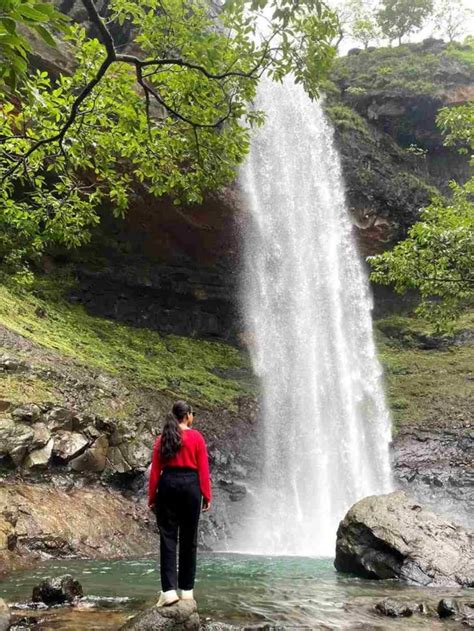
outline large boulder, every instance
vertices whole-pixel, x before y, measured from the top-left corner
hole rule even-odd
[[[100,435],[90,448],[80,455],[72,460],[70,464],[73,470],[80,472],[86,471],[97,472],[101,472],[105,469],[107,454],[109,446],[108,436]]]
[[[41,448],[31,451],[28,455],[24,462],[24,466],[29,469],[35,469],[46,468],[50,460],[52,453],[54,443],[54,439],[52,437],[45,446]]]
[[[416,584],[428,586],[474,586],[474,533],[451,523],[420,506],[401,490],[387,495],[371,496],[356,503],[348,512],[339,526],[337,534],[335,566],[338,571],[353,573],[366,578],[380,579],[397,578]]]
[[[170,606],[157,608],[153,607],[144,611],[130,620],[121,627],[121,631],[155,631],[159,629],[176,630],[197,631],[200,627],[200,622],[195,600],[180,600],[175,604]]]
[[[35,431],[28,425],[22,423],[18,423],[11,419],[5,418],[0,418],[0,454],[9,455],[16,466],[20,465],[29,447]]]
[[[42,602],[49,606],[67,603],[72,603],[83,596],[83,590],[80,583],[70,575],[65,575],[55,578],[46,578],[38,585],[33,588],[32,597],[33,602]]]
[[[46,421],[50,430],[53,431],[59,430],[72,431],[73,428],[75,415],[73,411],[67,408],[59,407],[55,407],[48,413]]]
[[[68,461],[80,455],[88,446],[88,439],[83,435],[77,432],[64,431],[60,431],[54,438],[53,454],[61,459],[61,460]]]
[[[151,459],[152,451],[151,447],[152,443],[151,441],[147,444],[138,439],[128,439],[127,442],[123,442],[116,446],[110,447],[107,457],[107,467],[118,473],[124,473],[138,469],[145,469]]]
[[[14,420],[21,422],[28,423],[33,423],[39,420],[41,416],[41,410],[39,406],[33,403],[29,403],[21,406],[13,410],[11,414]]]
[[[48,443],[51,438],[51,432],[44,423],[40,422],[31,425],[34,433],[30,443],[30,449],[34,449],[43,447]]]

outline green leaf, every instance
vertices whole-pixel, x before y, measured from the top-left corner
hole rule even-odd
[[[36,31],[47,44],[53,47],[57,47],[57,42],[47,29],[41,25],[37,25],[34,27]]]

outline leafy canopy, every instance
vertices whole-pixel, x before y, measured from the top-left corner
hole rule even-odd
[[[474,283],[474,176],[462,186],[451,182],[452,197],[448,199],[439,196],[422,212],[420,221],[413,225],[406,240],[400,243],[392,250],[369,259],[373,267],[372,280],[386,285],[393,284],[398,292],[402,293],[409,289],[417,290],[421,298],[417,311],[431,321],[438,330],[448,329],[453,321],[458,318],[464,305],[472,300]],[[442,109],[438,116],[438,124],[444,132],[446,145],[459,147],[461,152],[474,151],[474,102],[461,106]]]
[[[399,44],[403,37],[421,29],[425,21],[433,11],[433,0],[382,0],[381,7],[376,16],[378,24],[383,34],[390,40],[398,39]]]
[[[67,20],[66,16],[57,11],[53,4],[38,0],[1,0],[0,5],[0,85],[6,83],[15,90],[18,82],[28,69],[28,54],[33,50],[27,34],[32,31],[36,33],[50,46],[56,45],[52,29],[64,30]]]
[[[262,122],[263,114],[250,106],[263,73],[278,81],[291,72],[313,98],[334,53],[331,43],[336,27],[336,17],[320,0],[227,0],[219,10],[211,10],[208,0],[110,0],[106,22],[98,13],[93,0],[81,0],[101,39],[91,39],[80,25],[71,26],[65,38],[71,55],[77,60],[74,73],[53,79],[42,71],[30,72],[14,95],[3,94],[0,122],[1,153],[0,158],[0,257],[14,265],[39,255],[53,243],[75,248],[88,240],[91,227],[99,222],[99,209],[106,205],[119,217],[127,211],[132,191],[171,196],[176,204],[200,202],[205,191],[219,187],[235,178],[235,169],[247,152],[251,127]],[[130,28],[133,38],[125,48],[116,46],[111,31],[111,25]],[[257,30],[264,24],[264,32],[257,38]]]
[[[347,4],[350,16],[349,23],[349,32],[354,40],[363,44],[364,48],[368,47],[370,43],[376,41],[380,34],[375,17],[374,7],[369,2],[361,0],[350,0]]]

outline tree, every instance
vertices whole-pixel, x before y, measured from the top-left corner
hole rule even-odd
[[[317,95],[318,85],[334,54],[330,43],[336,30],[336,16],[319,0],[228,0],[215,12],[206,0],[109,0],[107,22],[99,14],[93,0],[81,0],[101,39],[90,39],[82,26],[72,26],[66,39],[77,62],[75,73],[52,80],[44,71],[31,74],[0,110],[0,180],[2,184],[0,195],[0,257],[12,264],[40,255],[52,242],[75,248],[88,240],[91,228],[99,221],[99,208],[110,205],[116,215],[123,215],[128,208],[131,191],[144,189],[156,196],[170,195],[176,204],[201,202],[204,191],[221,186],[234,178],[236,168],[247,152],[251,127],[262,122],[263,114],[250,106],[259,80],[264,73],[279,81],[291,71],[312,98]],[[126,51],[116,45],[110,31],[113,24],[130,26],[134,39]],[[255,36],[258,24],[266,25],[259,39]],[[264,8],[271,11],[269,21],[260,15]]]
[[[55,46],[56,44],[53,34],[54,29],[63,30],[67,21],[66,16],[57,11],[53,4],[38,0],[2,0],[0,12],[0,85],[7,82],[14,90],[20,78],[26,73],[28,67],[27,57],[31,50],[31,44],[27,36],[28,31],[35,31],[49,46]]]
[[[362,0],[340,0],[342,1],[332,3],[338,19],[338,32],[335,46],[338,47],[342,40],[348,36],[357,42],[361,42],[365,48],[380,35],[375,18],[374,0],[366,2]]]
[[[363,44],[364,48],[368,48],[369,44],[379,37],[379,30],[376,22],[374,9],[368,3],[361,0],[352,0],[348,5],[350,12],[350,34],[354,40]]]
[[[382,33],[390,40],[397,39],[400,45],[402,42],[402,38],[421,29],[425,21],[433,11],[433,0],[383,0],[381,8],[377,13],[377,22]]]
[[[411,288],[418,291],[421,299],[417,312],[432,322],[439,331],[448,329],[460,314],[464,305],[473,298],[474,280],[474,176],[463,185],[451,182],[452,196],[448,199],[439,196],[433,199],[431,203],[421,214],[420,221],[414,224],[409,231],[407,239],[396,245],[394,249],[369,259],[373,268],[372,279],[384,285],[392,284],[400,294]],[[443,108],[438,115],[438,123],[445,134],[445,144],[459,147],[461,152],[474,151],[474,102],[466,105],[450,108]]]
[[[437,0],[435,6],[434,19],[436,31],[451,42],[458,39],[468,31],[470,21],[474,15],[474,11],[466,6],[463,0]]]

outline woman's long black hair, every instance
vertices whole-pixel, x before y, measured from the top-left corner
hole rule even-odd
[[[182,436],[179,424],[188,413],[192,412],[192,407],[184,401],[177,401],[173,406],[171,414],[166,421],[161,435],[160,448],[160,457],[165,461],[170,459],[176,455],[182,445]]]

